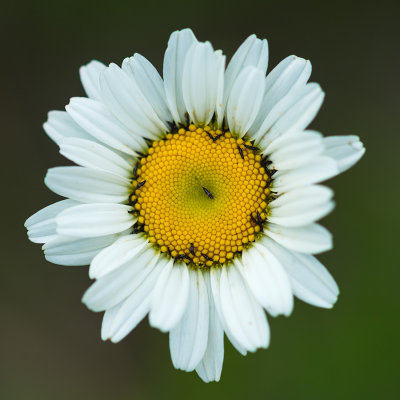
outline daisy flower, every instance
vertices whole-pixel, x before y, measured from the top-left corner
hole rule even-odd
[[[51,111],[43,129],[60,148],[60,153],[78,165],[50,168],[45,179],[46,186],[64,199],[41,210],[25,221],[30,240],[42,244],[46,259],[53,263],[70,266],[90,264],[89,275],[95,281],[83,296],[83,301],[91,311],[104,312],[101,339],[118,342],[127,336],[147,314],[151,325],[169,334],[171,358],[175,368],[196,372],[206,382],[220,380],[224,354],[224,334],[242,355],[269,346],[270,333],[266,312],[272,316],[292,314],[294,296],[316,307],[331,308],[340,293],[334,279],[314,255],[332,249],[331,233],[315,222],[329,213],[334,207],[332,190],[319,184],[349,168],[361,158],[365,150],[357,136],[332,136],[325,138],[318,132],[306,129],[320,108],[325,94],[317,83],[309,83],[311,62],[295,56],[288,56],[267,75],[268,43],[252,35],[245,40],[226,67],[226,57],[208,42],[199,42],[189,28],[171,34],[164,59],[163,79],[149,61],[139,54],[126,58],[121,66],[93,61],[80,69],[80,75],[87,97],[72,98],[64,111]]]

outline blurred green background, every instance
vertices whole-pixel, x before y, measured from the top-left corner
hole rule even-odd
[[[3,234],[0,288],[0,399],[62,400],[67,399],[226,399],[399,399],[399,298],[400,264],[395,248],[399,238],[399,180],[398,175],[400,66],[398,8],[395,2],[295,1],[161,1],[73,1],[65,2],[49,1],[24,1],[2,2],[0,15],[1,65],[1,150],[2,190],[1,201]],[[92,59],[121,63],[124,57],[140,52],[160,69],[169,34],[182,27],[191,27],[200,40],[209,40],[229,56],[251,32],[269,40],[271,68],[290,53],[311,59],[313,66],[312,80],[319,82],[327,94],[323,108],[311,126],[327,134],[359,134],[367,147],[367,154],[356,167],[328,184],[336,191],[337,209],[323,222],[335,235],[335,249],[320,257],[338,281],[342,293],[335,308],[329,311],[317,309],[297,301],[291,318],[270,319],[272,339],[270,348],[242,358],[227,342],[222,381],[217,384],[203,384],[195,373],[175,371],[170,360],[167,335],[150,328],[146,320],[121,344],[103,343],[100,338],[101,315],[89,312],[79,300],[90,283],[86,267],[60,267],[46,262],[39,246],[29,243],[22,223],[32,213],[58,199],[42,184],[47,168],[67,163],[41,129],[48,110],[64,108],[70,97],[83,95],[78,76],[78,67]]]

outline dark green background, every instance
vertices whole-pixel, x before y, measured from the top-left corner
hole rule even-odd
[[[394,2],[294,1],[166,1],[131,1],[126,2],[80,1],[17,1],[2,3],[0,15],[1,65],[1,161],[2,259],[0,285],[0,398],[53,400],[76,399],[243,399],[399,399],[399,303],[400,265],[397,252],[399,235],[399,181],[398,177],[400,64],[398,19],[399,11]],[[270,319],[272,339],[270,348],[242,358],[226,341],[226,354],[221,383],[204,385],[195,373],[185,373],[174,370],[170,361],[167,336],[149,328],[147,320],[119,345],[100,341],[101,316],[88,311],[79,300],[90,283],[86,267],[60,267],[46,262],[38,245],[29,243],[22,223],[31,213],[58,199],[42,184],[47,167],[66,164],[42,129],[48,109],[62,109],[72,96],[84,95],[78,79],[78,67],[92,59],[121,63],[124,57],[140,52],[160,68],[169,33],[182,27],[191,27],[200,40],[209,40],[230,57],[245,37],[252,33],[269,39],[271,67],[291,53],[311,59],[313,66],[312,80],[320,83],[327,94],[322,110],[311,126],[327,134],[359,134],[367,147],[366,156],[355,168],[329,183],[336,191],[337,209],[323,222],[335,235],[335,249],[321,257],[339,283],[341,295],[335,309],[327,311],[296,302],[293,317]]]

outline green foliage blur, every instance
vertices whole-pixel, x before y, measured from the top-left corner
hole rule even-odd
[[[398,358],[400,263],[395,249],[399,238],[399,180],[398,175],[400,66],[398,8],[395,2],[297,1],[225,1],[221,0],[183,1],[31,1],[19,0],[0,4],[1,75],[1,159],[2,260],[0,284],[0,400],[49,400],[208,399],[341,400],[400,399]],[[163,56],[170,32],[190,26],[200,40],[209,40],[229,56],[251,32],[270,41],[270,69],[287,55],[294,54],[311,60],[313,65],[312,81],[318,82],[326,92],[326,101],[311,127],[327,134],[358,134],[365,143],[368,152],[358,165],[327,184],[335,190],[337,208],[323,223],[334,233],[335,249],[320,257],[338,281],[342,293],[333,310],[320,310],[297,301],[292,317],[270,318],[272,337],[270,348],[242,358],[226,340],[226,354],[221,383],[205,384],[194,374],[174,370],[170,360],[167,335],[150,328],[146,320],[120,344],[103,343],[100,338],[101,315],[89,312],[79,300],[90,283],[86,267],[60,267],[46,262],[39,246],[28,242],[23,223],[32,213],[58,199],[42,183],[48,167],[67,164],[42,129],[48,110],[64,108],[70,97],[83,95],[78,75],[78,67],[92,59],[118,63],[135,52],[143,54],[161,70]]]

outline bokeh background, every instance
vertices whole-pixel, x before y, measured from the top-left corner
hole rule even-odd
[[[399,297],[400,265],[398,252],[399,230],[399,120],[400,66],[398,8],[395,2],[341,1],[243,1],[203,0],[198,2],[153,0],[129,1],[20,1],[0,3],[1,75],[1,223],[2,227],[0,283],[0,399],[60,400],[69,399],[230,399],[399,399]],[[149,327],[146,320],[121,344],[103,343],[100,338],[101,315],[89,312],[79,300],[90,283],[86,267],[60,267],[46,262],[38,245],[28,242],[23,224],[28,215],[58,199],[42,184],[47,167],[67,164],[41,129],[48,110],[64,108],[70,97],[83,95],[78,76],[78,67],[92,59],[121,63],[124,57],[140,52],[160,69],[169,33],[190,26],[201,40],[209,40],[230,57],[241,42],[252,32],[269,39],[271,68],[290,53],[310,59],[313,65],[312,80],[319,82],[327,94],[323,108],[311,126],[327,134],[359,134],[367,147],[367,154],[356,167],[329,183],[336,193],[337,209],[323,222],[335,236],[335,250],[320,257],[336,278],[341,288],[341,297],[333,310],[320,310],[297,301],[292,317],[271,319],[272,339],[270,348],[245,357],[240,356],[227,342],[222,381],[217,384],[203,384],[196,374],[175,371],[170,361],[167,336]]]

